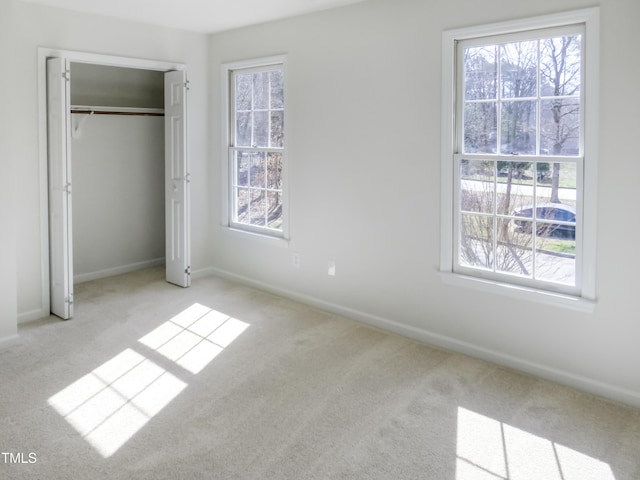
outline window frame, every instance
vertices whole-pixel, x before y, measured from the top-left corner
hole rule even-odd
[[[286,55],[272,56],[221,64],[221,77],[223,106],[222,133],[222,183],[221,187],[222,195],[222,206],[221,225],[225,230],[251,236],[269,241],[288,242],[289,238],[289,199],[287,183],[288,157],[287,153],[288,133],[288,122],[286,118],[287,74]],[[283,135],[284,139],[282,147],[239,147],[235,145],[235,85],[233,81],[234,73],[248,73],[267,72],[280,69],[283,73],[284,104],[283,109],[285,118]],[[280,229],[247,224],[235,221],[233,212],[236,202],[234,195],[234,155],[238,150],[261,152],[276,152],[282,155],[281,187],[282,209],[282,225]]]
[[[442,197],[440,270],[446,283],[474,288],[489,292],[582,310],[591,311],[595,303],[596,295],[595,289],[597,185],[599,67],[599,7],[562,13],[445,31],[442,37],[442,102],[441,175]],[[459,268],[456,236],[458,232],[456,208],[459,189],[456,168],[458,164],[456,160],[462,154],[461,141],[457,136],[462,120],[461,109],[462,99],[456,96],[462,93],[462,80],[457,73],[460,68],[458,50],[460,42],[471,42],[485,43],[496,37],[500,37],[499,43],[519,38],[533,32],[558,28],[572,28],[576,25],[582,25],[583,31],[582,114],[580,156],[561,157],[561,161],[576,161],[578,166],[578,186],[582,191],[578,198],[578,211],[583,213],[576,223],[576,237],[582,240],[576,244],[576,288],[564,289],[538,281],[522,281],[469,268]],[[529,157],[539,162],[548,161],[549,157]],[[524,162],[526,155],[513,157]],[[497,155],[481,155],[485,158]]]

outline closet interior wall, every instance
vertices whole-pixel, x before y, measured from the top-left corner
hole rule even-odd
[[[164,77],[162,72],[82,63],[71,63],[71,111],[96,111],[92,113],[71,113],[71,153],[73,198],[72,207],[74,282],[78,283],[164,263],[165,247],[164,180]]]

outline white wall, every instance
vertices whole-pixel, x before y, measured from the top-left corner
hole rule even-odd
[[[71,105],[112,106],[154,108],[164,108],[164,76],[163,72],[133,68],[127,68],[74,62],[71,66]]]
[[[444,285],[438,275],[440,226],[440,51],[442,30],[591,6],[586,0],[540,0],[533,2],[454,0],[436,5],[425,0],[371,0],[358,5],[212,36],[209,42],[204,36],[62,11],[14,1],[0,2],[0,31],[5,37],[12,24],[15,58],[11,96],[2,88],[4,104],[18,98],[15,106],[2,114],[13,125],[13,193],[0,189],[0,219],[10,232],[2,237],[0,287],[1,302],[0,339],[16,330],[12,312],[17,288],[20,319],[36,318],[44,310],[42,286],[42,173],[38,155],[38,80],[37,50],[39,46],[187,63],[190,77],[189,150],[192,163],[192,256],[195,271],[212,265],[215,270],[415,336],[639,405],[640,324],[634,303],[640,260],[633,250],[640,226],[634,219],[640,165],[632,139],[637,138],[640,66],[634,51],[640,6],[637,0],[601,0],[601,91],[597,307],[592,314],[557,309]],[[218,226],[221,218],[219,195],[221,178],[221,103],[219,66],[222,62],[282,53],[289,54],[288,120],[290,128],[291,243],[287,249],[226,234]],[[327,260],[337,261],[337,277],[326,276]],[[11,237],[13,215],[5,205],[16,205],[16,241]],[[0,51],[5,59],[12,44],[2,36]],[[8,171],[5,141],[0,152],[3,172]],[[292,268],[291,253],[301,253],[301,268]],[[18,245],[17,258],[11,257],[13,243]],[[15,282],[10,274],[19,265]]]
[[[0,81],[0,103],[5,107],[0,112],[0,171],[3,185],[0,189],[0,223],[1,227],[0,242],[0,305],[0,345],[16,334],[17,303],[16,296],[16,258],[15,214],[14,165],[12,117],[13,96],[11,90],[14,86],[13,75],[3,75]],[[13,65],[13,44],[12,40],[13,24],[13,1],[2,1],[0,5],[0,61],[2,65],[9,66]]]
[[[291,208],[291,241],[287,249],[231,234],[218,227],[213,231],[215,271],[292,296],[303,299],[404,334],[498,362],[640,406],[639,348],[640,324],[635,301],[640,260],[635,253],[635,239],[640,237],[640,223],[634,220],[640,167],[633,139],[637,137],[640,67],[635,50],[640,6],[637,0],[601,0],[601,97],[597,306],[593,313],[582,313],[445,285],[438,273],[440,249],[440,142],[441,38],[443,30],[592,6],[583,0],[540,0],[533,2],[455,0],[436,3],[422,0],[372,0],[354,6],[215,35],[210,40],[212,88],[211,112],[213,169],[211,179],[213,191],[220,191],[222,162],[220,63],[283,53],[288,54],[287,121],[290,127],[289,152]],[[327,276],[327,260],[336,260],[336,277]],[[301,253],[301,268],[293,269],[291,253]],[[215,224],[221,224],[220,205],[213,210]]]
[[[47,234],[42,227],[43,199],[42,181],[46,181],[40,160],[38,149],[40,119],[38,115],[38,47],[78,51],[186,64],[190,82],[188,122],[189,134],[188,145],[189,157],[192,164],[192,264],[195,271],[210,265],[210,237],[207,130],[208,75],[207,62],[207,36],[83,14],[16,1],[13,24],[19,26],[14,33],[16,64],[13,74],[18,81],[13,96],[20,100],[12,115],[16,153],[15,178],[16,193],[14,204],[20,206],[18,211],[17,240],[18,245],[17,262],[20,266],[17,275],[18,309],[21,321],[33,319],[48,313],[43,291],[42,246]]]

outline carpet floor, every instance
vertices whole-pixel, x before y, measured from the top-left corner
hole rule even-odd
[[[183,289],[164,283],[162,269],[151,269],[77,285],[74,319],[64,322],[52,317],[21,326],[19,343],[0,352],[0,479],[303,479],[568,480],[640,480],[640,410],[458,354],[436,349],[314,308],[215,277],[197,279],[191,288]]]

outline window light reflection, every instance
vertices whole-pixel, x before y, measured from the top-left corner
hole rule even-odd
[[[51,397],[47,402],[86,440],[105,458],[110,457],[187,387],[186,383],[130,347]],[[240,335],[250,325],[197,303],[178,314],[139,340],[143,344],[190,372],[196,375]]]
[[[50,398],[48,403],[61,415],[93,446],[106,458],[114,453],[155,415],[185,388],[186,384],[151,361],[131,349],[127,349],[112,359]]]
[[[469,410],[458,407],[458,422],[456,480],[599,480],[616,480],[609,464],[559,444]]]
[[[249,325],[244,322],[198,304],[195,304],[188,309],[160,326],[139,340],[143,344],[169,359],[194,374],[198,373],[216,357],[220,352],[234,341]]]

